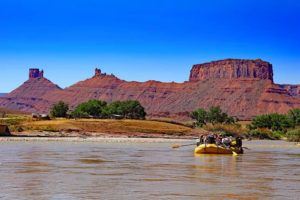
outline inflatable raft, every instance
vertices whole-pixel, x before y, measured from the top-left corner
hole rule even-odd
[[[195,148],[195,154],[242,154],[243,152],[243,150],[239,148],[233,148],[235,147],[228,148],[222,147],[215,144],[202,144]]]

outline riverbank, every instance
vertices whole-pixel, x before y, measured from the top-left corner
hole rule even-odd
[[[124,119],[120,120],[114,119],[62,119],[42,120],[34,119],[30,116],[26,115],[9,115],[5,118],[0,118],[0,123],[9,127],[10,132],[12,137],[58,137],[77,137],[82,138],[93,137],[116,138],[153,138],[176,139],[193,139],[199,137],[199,135],[205,135],[211,133],[233,135],[238,135],[245,138],[268,139],[280,139],[287,140],[287,136],[282,131],[281,135],[274,135],[272,131],[264,129],[252,131],[248,129],[249,122],[239,122],[235,124],[208,124],[200,128],[191,128],[191,122],[180,122],[169,119],[130,120]],[[0,132],[0,136],[6,136],[7,132]]]
[[[145,120],[126,120],[104,119],[63,119],[41,120],[36,120],[29,117],[18,116],[13,118],[4,118],[0,119],[1,124],[5,124],[9,127],[12,136],[17,137],[78,137],[85,138],[89,137],[128,138],[158,138],[181,139],[189,139],[197,137],[201,134],[207,133],[207,131],[200,129],[194,129],[187,125],[169,121]]]

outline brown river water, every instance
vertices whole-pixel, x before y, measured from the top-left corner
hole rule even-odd
[[[94,142],[34,141],[7,141],[0,143],[0,199],[143,199],[300,199],[300,147],[293,144],[281,141],[252,141],[245,144],[251,150],[246,150],[245,154],[236,157],[228,155],[210,155],[194,156],[193,151],[193,146],[176,149],[171,148],[173,143],[169,142],[153,143],[135,143],[131,142],[117,143]]]

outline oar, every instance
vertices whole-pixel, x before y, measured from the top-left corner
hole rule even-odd
[[[183,146],[188,146],[195,145],[195,143],[191,144],[182,145],[176,144],[171,147],[175,149],[176,148],[185,147]]]
[[[234,156],[238,156],[238,153],[232,150],[231,150]],[[241,147],[244,149],[250,150],[250,149],[246,147]]]
[[[232,150],[233,157],[234,156],[238,156],[238,154],[234,151]]]

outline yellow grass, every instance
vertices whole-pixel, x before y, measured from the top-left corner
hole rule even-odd
[[[175,133],[180,134],[189,133],[193,129],[180,125],[163,122],[152,121],[146,120],[124,120],[102,119],[82,119],[78,120],[62,119],[55,119],[57,120],[41,121],[29,121],[23,123],[24,130],[50,131],[71,131],[109,133],[150,133],[171,134]]]

